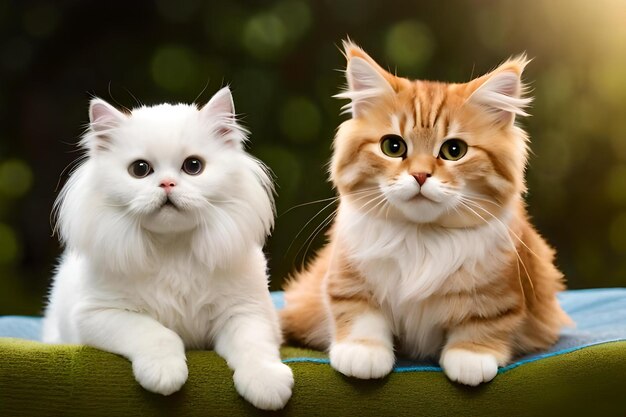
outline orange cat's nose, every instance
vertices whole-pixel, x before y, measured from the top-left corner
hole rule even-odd
[[[416,180],[420,186],[421,186],[426,182],[427,178],[431,176],[431,175],[432,174],[428,173],[420,172],[422,173],[413,174],[413,176]]]

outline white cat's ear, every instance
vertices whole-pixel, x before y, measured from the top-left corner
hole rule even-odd
[[[377,98],[385,95],[394,93],[393,82],[393,76],[383,69],[366,53],[360,47],[346,39],[343,43],[345,57],[347,61],[346,73],[347,87],[344,91],[334,96],[337,98],[348,99],[352,101],[341,109],[346,113],[351,113],[354,118],[362,117],[369,107],[375,103]]]
[[[234,118],[235,114],[234,103],[229,87],[224,87],[217,91],[205,106],[201,110],[202,113],[207,113],[207,116],[213,117],[218,116]]]
[[[90,148],[99,151],[110,149],[112,138],[110,131],[118,127],[128,116],[121,112],[102,99],[95,98],[90,101],[89,111],[90,129],[94,134],[85,136],[83,143]]]
[[[509,125],[513,123],[516,116],[529,116],[525,109],[532,103],[532,97],[524,97],[525,87],[521,79],[524,68],[530,61],[525,55],[521,55],[510,59],[490,73],[470,82],[470,87],[472,92],[467,101],[483,107],[493,115],[495,122]]]
[[[117,127],[127,116],[105,101],[99,98],[95,98],[91,100],[89,109],[90,125],[94,132],[100,132]]]
[[[210,124],[214,133],[229,143],[239,143],[243,141],[243,129],[237,124],[233,98],[229,87],[224,87],[212,96],[209,102],[200,109],[201,118]]]

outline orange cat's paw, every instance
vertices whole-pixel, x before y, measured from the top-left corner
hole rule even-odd
[[[372,379],[381,378],[390,373],[395,362],[395,357],[392,349],[378,344],[366,344],[355,342],[340,342],[332,345],[330,351],[330,361],[333,368],[345,375],[362,379]]]
[[[479,353],[463,349],[449,349],[443,353],[440,363],[449,379],[466,385],[475,386],[491,380],[496,376],[498,369],[497,359],[494,355],[487,353]]]

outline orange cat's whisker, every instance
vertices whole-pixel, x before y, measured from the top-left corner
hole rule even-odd
[[[296,259],[306,244],[305,255],[305,259],[309,248],[316,236],[331,223],[337,210],[336,208],[319,224],[307,238],[296,254]],[[292,241],[287,250],[288,253],[296,240],[311,222],[325,210],[334,204],[339,198],[331,198],[332,201],[325,206],[320,210],[301,228]],[[378,187],[373,187],[345,194],[350,196],[359,195],[354,201],[357,202],[361,200],[372,196],[378,189]],[[376,198],[365,203],[366,205]],[[330,199],[326,199],[327,202]]]
[[[312,218],[308,220],[305,224],[299,231],[293,239],[288,248],[286,252],[288,253],[296,240],[311,222],[316,218],[325,210],[334,204],[337,200],[335,199],[329,203],[316,213]]]
[[[337,209],[335,209],[318,225],[305,241],[296,255],[296,259],[305,243],[307,245],[304,251],[302,261],[301,268],[304,268],[307,255],[309,250],[312,243],[320,232],[326,228],[334,219],[334,217],[337,213]]]
[[[539,259],[541,259],[521,238],[512,230],[499,219],[494,215],[476,202],[471,200],[466,199],[463,201],[474,204],[472,205],[482,210],[498,221],[509,230],[509,231],[530,253]]]
[[[489,215],[501,225],[506,228],[508,232],[506,236],[511,244],[511,246],[519,262],[518,265],[518,272],[519,270],[519,264],[521,264],[525,272],[528,281],[530,285],[533,292],[533,296],[536,297],[534,289],[534,285],[531,278],[527,268],[520,255],[511,236],[512,233],[525,247],[527,247],[525,243],[513,232],[509,226],[504,223],[496,216],[487,210],[476,203],[466,199],[462,199],[461,204],[481,219],[488,225],[491,225],[488,221],[474,210],[466,203],[470,203],[475,207],[482,210]],[[519,279],[522,292],[524,295],[524,291],[520,275]]]
[[[298,208],[310,205],[324,202],[333,200],[332,201],[332,203],[340,199],[339,198],[338,196],[334,196],[336,197],[332,197],[323,199],[316,200],[309,202],[299,204],[288,209],[280,215],[279,216],[279,217],[284,215],[288,213],[297,208]]]
[[[385,203],[387,202],[385,196],[381,194],[380,196],[375,197],[360,207],[359,211],[363,209],[369,204],[370,204],[379,199],[381,200],[377,202],[364,213],[360,216],[365,217],[369,214],[369,213],[376,209],[381,203]]]
[[[520,290],[525,298],[525,294],[523,284],[521,278],[521,272],[519,268],[519,264],[520,262],[523,266],[530,282],[530,277],[526,268],[510,236],[511,235],[507,235],[509,243],[511,243],[511,246],[519,262],[517,262],[518,275],[518,279],[520,286]],[[484,221],[487,226],[491,226],[491,224],[482,216],[462,201],[459,203],[478,217],[483,221]]]

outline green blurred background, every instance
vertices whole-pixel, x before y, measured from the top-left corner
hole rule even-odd
[[[626,286],[626,2],[621,0],[435,1],[348,0],[206,1],[45,2],[0,0],[0,314],[39,314],[60,247],[51,233],[49,215],[54,198],[67,176],[61,172],[78,156],[74,146],[87,120],[87,103],[92,94],[128,107],[137,105],[133,95],[145,103],[192,101],[207,87],[197,100],[204,103],[220,86],[231,83],[237,109],[252,134],[251,152],[265,161],[275,172],[279,188],[277,227],[268,245],[273,289],[279,288],[281,280],[323,241],[321,236],[307,240],[332,210],[332,206],[300,230],[326,203],[291,208],[300,204],[333,196],[324,171],[342,103],[330,98],[344,82],[340,70],[345,65],[337,45],[348,34],[384,66],[410,77],[462,82],[489,70],[508,56],[525,51],[534,59],[525,73],[536,97],[530,118],[523,121],[533,140],[528,176],[530,212],[539,229],[558,250],[558,264],[565,272],[571,288]]]

